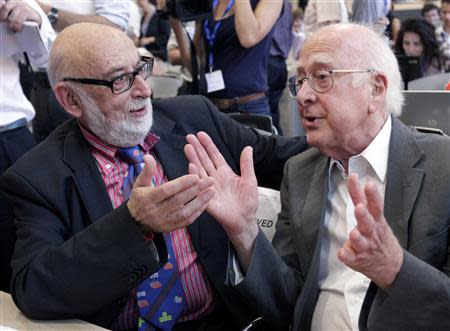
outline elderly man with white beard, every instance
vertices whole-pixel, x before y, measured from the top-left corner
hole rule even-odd
[[[16,163],[0,180],[0,187],[14,205],[17,239],[12,264],[13,273],[11,290],[14,301],[24,314],[33,319],[79,318],[116,330],[237,330],[256,317],[252,307],[224,285],[227,265],[228,237],[219,224],[204,211],[213,194],[211,179],[188,173],[189,164],[183,152],[187,134],[205,131],[212,137],[234,171],[238,171],[241,151],[246,146],[252,146],[254,151],[254,165],[261,186],[279,188],[284,161],[307,148],[305,139],[261,135],[240,125],[219,112],[207,99],[197,96],[178,97],[155,102],[150,102],[151,90],[147,81],[152,72],[153,58],[140,58],[131,40],[120,31],[104,25],[81,23],[67,28],[59,34],[52,48],[49,66],[49,76],[58,101],[73,118],[63,124],[46,140]]]

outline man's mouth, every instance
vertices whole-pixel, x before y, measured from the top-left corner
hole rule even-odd
[[[129,111],[132,115],[137,116],[145,115],[146,111],[146,107],[141,107],[143,108],[135,109]]]
[[[317,127],[320,123],[320,121],[325,117],[317,116],[308,115],[303,117],[303,122],[304,126],[308,128],[312,128]]]

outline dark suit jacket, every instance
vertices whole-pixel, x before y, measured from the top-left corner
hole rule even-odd
[[[424,134],[412,131],[394,118],[390,144],[385,193],[385,217],[405,252],[403,265],[388,295],[371,282],[360,313],[359,324],[360,330],[450,330],[450,138],[431,134]],[[263,315],[281,330],[293,322],[293,330],[309,330],[315,306],[319,293],[318,285],[319,257],[326,204],[329,160],[316,149],[311,149],[289,160],[286,165],[281,191],[282,209],[277,224],[273,244],[281,259],[261,234],[257,239],[251,264],[244,281],[235,288],[246,297],[255,300]]]
[[[165,246],[160,235],[155,235],[154,245],[147,242],[131,217],[125,203],[113,210],[95,161],[75,120],[70,120],[61,126],[44,142],[27,154],[3,175],[0,182],[1,188],[14,204],[17,232],[16,248],[13,258],[12,296],[19,308],[29,317],[39,319],[81,318],[106,327],[115,319],[130,291],[145,278],[162,267],[166,260]],[[188,164],[183,152],[186,134],[204,131],[210,135],[234,171],[238,172],[241,149],[247,145],[253,145],[255,168],[261,186],[280,187],[283,166],[288,157],[306,149],[305,138],[290,139],[262,136],[223,115],[205,98],[188,96],[168,99],[154,103],[154,123],[152,131],[161,137],[155,148],[168,180],[187,174]],[[228,240],[221,226],[205,212],[188,229],[195,249],[216,294],[217,303],[238,326],[246,323],[253,315],[250,305],[224,286],[227,263]],[[160,261],[156,256],[154,248],[158,250]]]

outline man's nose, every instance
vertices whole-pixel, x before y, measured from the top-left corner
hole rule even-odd
[[[132,90],[131,92],[133,97],[138,98],[144,98],[151,97],[152,93],[152,89],[151,89],[149,81],[144,79],[138,75],[137,75],[133,83]]]
[[[312,88],[310,85],[309,80],[305,80],[299,89],[296,96],[296,100],[298,101],[301,106],[304,106],[315,101],[316,97],[316,93]]]

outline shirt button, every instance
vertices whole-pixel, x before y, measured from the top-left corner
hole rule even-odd
[[[358,297],[354,297],[353,300],[354,303],[358,303],[360,299]]]
[[[112,164],[107,164],[106,163],[105,168],[109,170],[112,166],[110,165]]]

